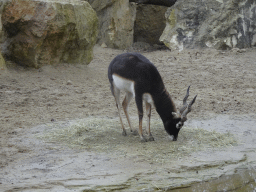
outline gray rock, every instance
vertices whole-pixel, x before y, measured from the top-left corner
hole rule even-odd
[[[230,49],[235,47],[240,48],[247,48],[256,45],[256,0],[215,0],[211,1],[199,0],[192,1],[188,0],[180,0],[175,3],[175,5],[169,8],[166,14],[167,23],[164,31],[160,39],[168,47],[172,49],[177,49],[181,50],[185,48],[193,48],[212,47],[218,49]]]
[[[88,0],[88,1],[97,13],[99,20],[99,25],[98,44],[106,43],[107,47],[120,49],[124,49],[131,46],[133,42],[134,27],[134,23],[136,14],[136,5],[128,2],[130,0],[108,0],[104,1],[100,0]]]
[[[137,7],[137,11],[135,23],[134,28],[134,41],[137,42],[146,42],[150,44],[150,45],[157,44],[162,44],[159,40],[160,37],[164,30],[166,25],[165,16],[165,11],[166,13],[168,7],[155,5],[138,5]]]

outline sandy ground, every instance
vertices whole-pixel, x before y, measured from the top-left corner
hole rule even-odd
[[[31,155],[35,152],[32,146],[25,146],[19,142],[19,138],[23,138],[27,134],[29,130],[38,125],[54,122],[58,122],[89,117],[96,117],[115,118],[118,116],[114,100],[109,89],[109,83],[107,77],[107,68],[112,59],[117,55],[125,51],[103,48],[96,46],[94,52],[95,58],[88,66],[63,64],[54,66],[46,66],[40,69],[28,69],[10,64],[7,71],[0,71],[0,170],[3,170],[16,163],[21,156],[27,156]],[[193,111],[188,116],[189,119],[206,119],[220,115],[228,115],[233,116],[237,115],[252,116],[256,113],[256,48],[242,50],[220,51],[210,49],[204,50],[186,50],[182,52],[166,50],[161,50],[150,52],[140,52],[156,65],[161,74],[166,86],[177,106],[180,106],[188,86],[191,85],[190,93],[191,99],[193,95],[198,95],[196,102],[193,107]],[[132,102],[130,110],[131,117],[137,115],[134,102]],[[158,116],[154,110],[152,116]],[[120,127],[120,138],[122,136]],[[0,187],[3,185],[0,180]],[[15,138],[15,144],[12,142]]]

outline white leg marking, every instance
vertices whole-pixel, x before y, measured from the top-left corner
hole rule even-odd
[[[124,100],[122,104],[127,120],[131,131],[132,132],[134,131],[131,124],[128,112],[129,104],[133,98],[134,98],[132,93],[126,92],[126,95]]]
[[[145,93],[144,95],[143,93],[143,100],[144,100],[146,104],[146,108],[147,122],[147,128],[149,137],[149,141],[154,141],[154,139],[151,133],[150,128],[150,124],[151,112],[151,108],[154,103],[152,97],[149,93]]]
[[[144,93],[143,96],[143,100],[147,103],[148,103],[152,105],[154,105],[153,99],[151,95],[148,93]]]
[[[126,135],[126,133],[123,123],[121,115],[121,113],[120,106],[121,108],[120,99],[120,91],[114,84],[114,95],[116,102],[117,107],[120,120],[123,131],[123,133],[121,134]]]

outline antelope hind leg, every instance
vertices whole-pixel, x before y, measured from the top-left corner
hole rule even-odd
[[[116,105],[117,107],[120,120],[123,132],[122,133],[123,136],[126,136],[127,135],[126,131],[124,127],[123,121],[122,120],[120,106],[121,108],[120,99],[120,90],[115,87],[114,86],[113,92],[114,98],[115,96]]]
[[[138,131],[134,129],[133,128],[131,124],[130,118],[128,112],[129,104],[134,97],[132,93],[128,92],[127,92],[124,100],[123,101],[122,105],[124,110],[124,112],[126,116],[130,129],[133,134],[134,135],[138,135]]]

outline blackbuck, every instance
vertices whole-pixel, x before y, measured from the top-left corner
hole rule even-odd
[[[110,64],[108,70],[108,76],[111,86],[112,93],[115,99],[123,131],[122,135],[127,135],[122,119],[121,115],[120,90],[125,90],[126,94],[122,104],[131,132],[138,133],[132,127],[128,112],[128,106],[131,100],[135,97],[135,101],[137,106],[139,118],[139,134],[142,141],[153,141],[154,139],[150,131],[151,106],[154,105],[158,114],[161,118],[166,131],[169,135],[173,136],[173,140],[176,141],[180,130],[187,119],[187,115],[191,110],[191,108],[196,99],[196,95],[188,105],[187,103],[187,99],[189,95],[189,86],[186,95],[183,101],[183,106],[178,111],[168,92],[167,92],[162,79],[156,67],[144,56],[138,53],[124,53],[115,57]],[[143,100],[145,101],[147,120],[148,140],[144,136],[142,130],[143,108]]]

